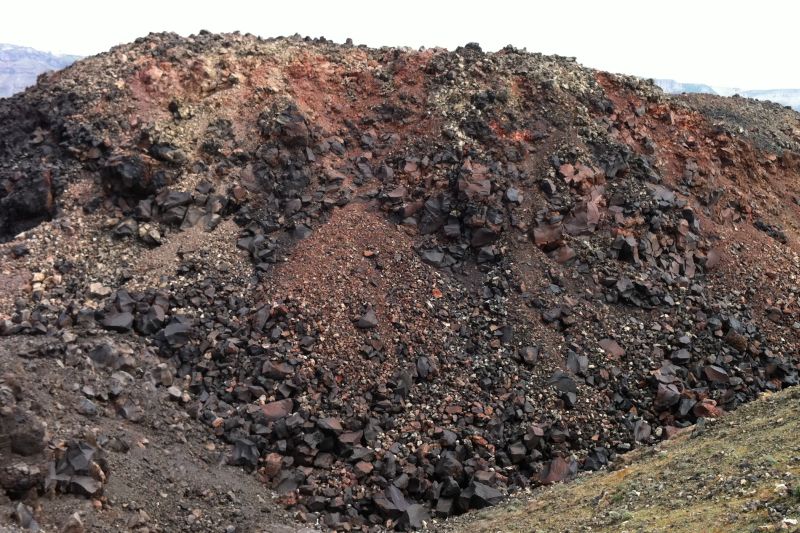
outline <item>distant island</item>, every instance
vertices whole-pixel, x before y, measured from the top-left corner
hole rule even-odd
[[[81,57],[74,55],[57,55],[36,50],[32,48],[0,43],[0,97],[7,97],[28,87],[35,84],[38,75],[44,72],[61,69],[71,64]]]
[[[711,86],[706,84],[694,83],[684,83],[669,79],[655,79],[654,82],[666,92],[675,94],[686,93],[700,93],[713,94],[723,96],[731,96],[737,94],[743,97],[770,101],[790,107],[797,111],[800,111],[800,89],[775,89],[753,90],[744,90],[736,88]]]

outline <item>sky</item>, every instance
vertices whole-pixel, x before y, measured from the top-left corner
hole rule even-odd
[[[534,52],[576,57],[584,65],[608,71],[743,89],[800,88],[800,71],[797,67],[800,48],[800,3],[793,0],[726,1],[714,0],[614,0],[480,1],[396,0],[392,2],[351,0],[205,1],[136,0],[132,1],[28,0],[4,4],[0,21],[0,43],[18,44],[56,53],[91,55],[152,32],[171,31],[187,36],[203,29],[215,32],[242,31],[266,37],[296,34],[325,37],[340,42],[351,37],[356,44],[420,47],[440,46],[451,49],[469,42],[479,42],[484,50],[496,50],[508,44]]]

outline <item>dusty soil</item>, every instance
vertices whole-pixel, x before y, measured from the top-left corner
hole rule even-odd
[[[50,451],[76,439],[104,445],[110,473],[102,495],[92,499],[72,494],[45,497],[36,504],[36,520],[43,531],[59,531],[73,513],[80,515],[86,531],[222,531],[299,533],[312,530],[300,525],[294,526],[292,516],[274,502],[275,495],[254,477],[236,467],[228,466],[226,450],[180,407],[179,402],[167,399],[164,391],[155,388],[146,369],[151,360],[136,346],[133,350],[138,363],[124,378],[130,379],[124,396],[142,410],[135,423],[118,416],[115,402],[102,402],[114,381],[112,369],[95,366],[85,353],[60,353],[59,347],[35,338],[2,339],[0,343],[0,380],[5,384],[14,383],[22,389],[19,403],[50,422],[46,431],[51,447],[42,453],[27,457],[1,456],[5,465],[31,464],[40,466],[46,473]],[[89,415],[79,413],[79,406],[88,396],[98,405],[97,413]],[[5,513],[0,523],[4,532],[14,524]],[[12,509],[11,502],[4,496],[3,509]],[[48,356],[39,356],[42,345]]]

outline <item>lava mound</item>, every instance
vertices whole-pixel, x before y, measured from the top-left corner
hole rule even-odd
[[[334,530],[419,529],[447,516],[495,504],[515,489],[567,480],[582,470],[600,470],[628,450],[667,438],[701,418],[719,416],[763,392],[797,384],[800,280],[800,115],[780,106],[736,98],[669,97],[648,81],[586,69],[568,58],[532,54],[509,47],[487,54],[473,43],[459,49],[377,49],[299,38],[263,40],[249,35],[153,35],[41,77],[37,86],[0,104],[0,335],[16,338],[47,337],[58,343],[58,352],[151,385],[153,398],[179,405],[217,437],[230,463],[251,471],[303,520]],[[158,414],[121,390],[92,400],[110,405],[125,423],[153,424]]]

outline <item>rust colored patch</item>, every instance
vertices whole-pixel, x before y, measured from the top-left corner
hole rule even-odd
[[[272,277],[275,284],[263,287],[265,302],[294,301],[309,315],[317,319],[314,325],[320,332],[317,363],[348,382],[347,391],[363,391],[388,378],[402,363],[396,356],[396,344],[402,343],[433,356],[441,349],[442,330],[426,305],[427,300],[436,297],[431,294],[431,286],[442,286],[441,276],[435,270],[421,262],[414,251],[413,239],[363,204],[354,203],[334,212],[330,220],[305,240],[299,242],[287,262],[277,267]],[[368,305],[374,309],[378,323],[374,329],[360,330],[355,323]],[[382,360],[371,360],[359,354],[365,344],[379,347],[385,356]],[[313,365],[304,365],[303,371],[313,372]],[[370,257],[363,254],[365,248],[374,252]]]

